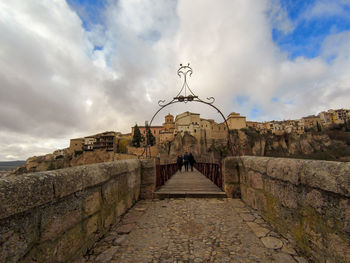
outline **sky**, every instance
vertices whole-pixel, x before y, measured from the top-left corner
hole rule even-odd
[[[31,156],[51,153],[56,149],[68,147],[70,139],[112,130],[128,133],[135,124],[142,125],[159,109],[157,102],[161,100],[169,101],[181,90],[182,80],[176,73],[181,63],[190,63],[194,73],[188,79],[188,83],[193,92],[204,100],[208,97],[215,97],[215,104],[226,116],[232,112],[238,112],[249,120],[261,121],[295,119],[333,108],[350,108],[350,0],[190,0],[98,0],[0,0],[0,161],[24,160]],[[221,123],[220,115],[209,106],[193,102],[185,104],[178,104],[165,108],[157,116],[153,124],[160,125],[168,112],[174,115],[187,111],[200,113],[201,117],[214,119]]]

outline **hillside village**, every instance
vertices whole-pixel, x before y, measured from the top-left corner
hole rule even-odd
[[[245,116],[233,112],[227,116],[227,125],[224,123],[217,123],[211,119],[200,118],[200,114],[196,113],[186,112],[180,114],[175,117],[170,114],[166,115],[164,123],[160,126],[151,126],[149,128],[156,140],[156,144],[160,144],[174,140],[175,136],[180,133],[181,134],[187,133],[199,140],[201,136],[205,136],[207,140],[218,140],[227,138],[227,126],[229,130],[237,130],[249,128],[261,134],[271,133],[277,135],[290,134],[292,133],[301,135],[308,131],[324,129],[330,128],[334,126],[347,124],[350,120],[350,109],[339,109],[335,110],[331,109],[320,113],[316,115],[307,116],[297,120],[290,120],[262,122],[247,121]],[[135,132],[135,125],[129,134],[123,134],[119,132],[109,131],[81,138],[71,139],[69,149],[70,153],[78,152],[100,150],[112,151],[120,153],[131,153],[128,146]],[[138,126],[142,136],[146,137],[146,126]],[[60,155],[60,152],[55,153]]]
[[[162,125],[149,127],[136,125],[131,128],[131,132],[126,134],[113,131],[108,131],[84,137],[70,139],[70,144],[68,148],[56,150],[51,154],[40,156],[34,156],[27,159],[25,166],[17,168],[15,174],[30,172],[51,170],[80,165],[119,160],[137,158],[145,154],[146,137],[148,132],[154,136],[154,146],[149,149],[152,156],[157,156],[166,162],[172,162],[177,155],[187,150],[208,159],[219,158],[218,155],[226,154],[224,148],[227,142],[228,136],[227,128],[231,131],[231,139],[237,155],[282,156],[288,157],[350,161],[350,137],[348,133],[350,129],[350,109],[338,109],[320,113],[316,115],[304,117],[298,120],[259,122],[247,121],[245,116],[233,112],[228,115],[227,122],[218,123],[211,119],[202,119],[198,113],[185,112],[175,116],[167,114]],[[133,141],[136,128],[141,133],[141,141],[138,147]]]

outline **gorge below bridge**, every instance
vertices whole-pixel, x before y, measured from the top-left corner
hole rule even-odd
[[[117,161],[28,174],[0,179],[0,262],[235,262],[350,262],[350,163],[265,157],[242,156],[225,158],[222,164],[199,164],[193,172],[177,172],[176,165],[158,165],[155,159]]]

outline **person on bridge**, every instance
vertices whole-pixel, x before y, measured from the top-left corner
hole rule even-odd
[[[183,163],[183,159],[181,155],[179,155],[177,159],[177,161],[178,171],[181,172]]]
[[[189,159],[188,157],[189,161],[189,163],[191,168],[191,172],[193,172],[193,167],[195,162],[196,162],[193,155],[192,154],[191,152],[189,155]]]
[[[187,152],[186,151],[183,158],[185,168],[185,172],[188,172],[189,156]]]

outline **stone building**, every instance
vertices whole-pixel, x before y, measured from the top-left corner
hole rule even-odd
[[[84,139],[85,138],[77,138],[73,139],[70,139],[70,143],[69,150],[72,154],[73,153],[76,151],[83,151]]]
[[[160,131],[159,138],[159,142],[162,143],[173,140],[175,135],[175,127],[174,116],[169,113],[169,114],[165,116],[165,121],[163,124],[163,130]]]
[[[93,151],[95,142],[96,142],[96,138],[92,136],[88,136],[90,137],[84,137],[83,148],[84,151]]]
[[[98,134],[97,134],[93,137],[97,140],[94,142],[93,149],[104,149],[107,151],[114,151],[115,149],[116,141],[116,137],[117,133],[113,131],[109,131]]]
[[[247,127],[246,122],[246,117],[244,116],[242,116],[238,113],[233,112],[229,114],[227,118],[227,122],[230,130],[246,128]]]
[[[317,129],[317,122],[320,126],[321,124],[321,120],[319,116],[311,115],[310,116],[304,117],[303,117],[301,121],[302,121],[305,129]]]
[[[200,114],[196,113],[192,113],[187,111],[183,113],[176,116],[175,121],[175,125],[176,133],[180,133],[183,134],[186,132],[197,138],[201,137],[200,136]]]

